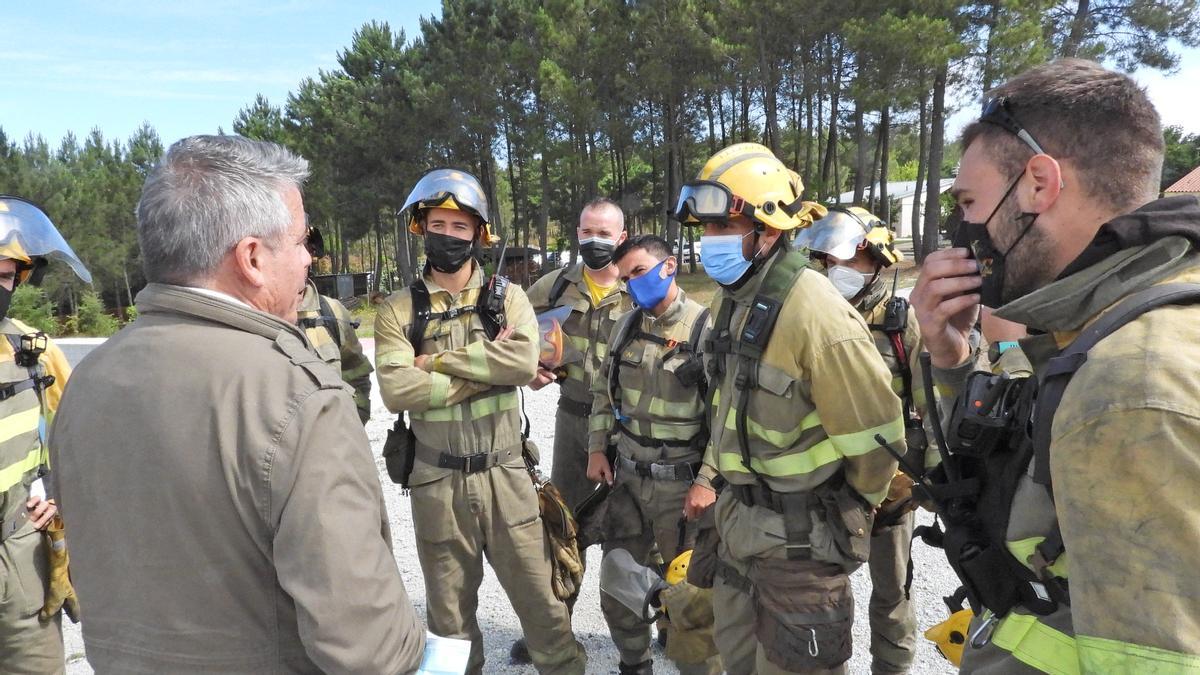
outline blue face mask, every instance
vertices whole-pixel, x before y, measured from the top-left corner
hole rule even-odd
[[[742,250],[742,240],[752,232],[742,235],[719,235],[701,236],[701,242],[704,270],[715,281],[723,285],[732,285],[740,279],[751,266],[751,262],[744,257]]]
[[[631,278],[627,283],[627,288],[635,304],[640,308],[647,311],[651,310],[665,299],[675,275],[672,274],[663,279],[661,273],[666,260],[665,259],[657,265],[636,278]]]

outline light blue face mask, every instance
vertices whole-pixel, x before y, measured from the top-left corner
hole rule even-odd
[[[751,266],[751,262],[744,257],[742,250],[742,240],[754,231],[741,235],[709,235],[701,237],[701,245],[705,272],[715,281],[723,285],[732,285],[740,279]]]

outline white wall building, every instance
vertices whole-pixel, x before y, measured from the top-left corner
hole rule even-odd
[[[912,210],[914,195],[918,189],[916,181],[898,181],[887,183],[888,198],[893,202],[892,218],[896,225],[896,237],[901,238],[907,238],[912,236],[913,225],[912,220]],[[844,205],[853,205],[854,191],[849,191],[838,196],[836,203]],[[941,179],[940,192],[945,193],[953,184],[955,178],[949,177]],[[922,196],[920,214],[920,218],[924,217],[925,200],[924,196],[926,184],[922,181],[920,188]],[[868,199],[872,186],[868,186],[864,191],[864,207]],[[879,184],[874,184],[876,200],[879,196]],[[882,209],[876,208],[877,213]]]

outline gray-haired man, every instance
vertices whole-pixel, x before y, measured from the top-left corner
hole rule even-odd
[[[98,672],[138,673],[207,670],[238,673],[281,672],[397,673],[416,670],[425,641],[394,560],[380,483],[348,389],[336,372],[310,351],[295,322],[310,260],[300,188],[308,173],[307,162],[277,145],[228,136],[195,136],[175,143],[147,179],[138,208],[138,234],[148,285],[137,297],[139,320],[90,354],[78,368],[55,419],[52,444],[63,516],[71,528],[72,570],[82,604],[88,606],[84,637],[89,659]]]

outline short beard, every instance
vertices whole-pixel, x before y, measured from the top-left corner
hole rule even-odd
[[[1044,229],[1039,227],[1036,216],[1031,224],[1025,219],[1016,204],[1004,206],[996,217],[1011,228],[1011,240],[1015,240],[1027,225],[1030,229],[1005,256],[1005,277],[1001,295],[1002,302],[1006,304],[1031,293],[1051,283],[1054,279],[1051,256],[1052,244]]]

